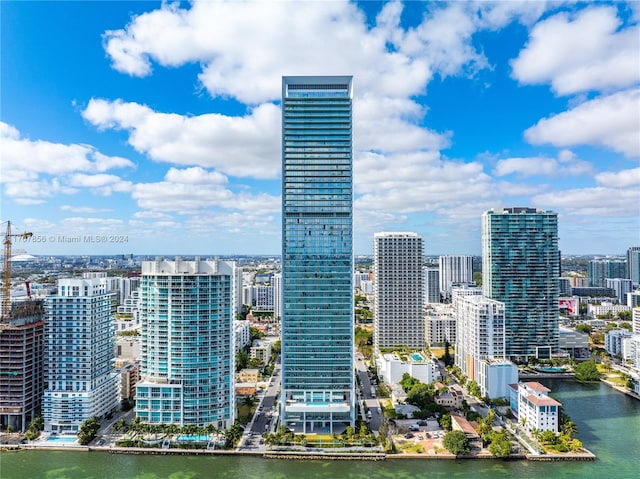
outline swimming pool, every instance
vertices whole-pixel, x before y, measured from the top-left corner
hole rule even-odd
[[[421,354],[417,353],[413,353],[412,352],[411,357],[414,361],[424,361],[424,357]]]
[[[191,442],[206,442],[210,440],[210,435],[180,435],[176,437],[176,441]]]
[[[77,440],[77,436],[71,436],[65,435],[61,436],[55,435],[57,436],[51,436],[45,441],[50,442],[58,442],[69,443],[76,442]]]
[[[536,369],[539,371],[543,372],[556,373],[565,372],[565,369],[562,367],[537,367]]]

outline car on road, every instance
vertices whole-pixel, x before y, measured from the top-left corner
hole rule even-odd
[[[406,433],[404,437],[407,439],[410,439],[414,437],[415,436],[411,433]]]

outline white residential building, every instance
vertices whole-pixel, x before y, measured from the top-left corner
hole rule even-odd
[[[451,298],[451,288],[457,284],[473,284],[473,257],[466,255],[459,255],[455,256],[439,256],[439,269],[440,291],[443,298]]]
[[[627,304],[627,293],[630,293],[632,290],[632,282],[630,279],[618,278],[605,278],[605,286],[614,290],[619,303],[623,304]]]
[[[513,381],[513,375],[517,380],[517,368],[505,358],[505,304],[480,295],[468,294],[466,295],[456,295],[454,306],[455,314],[457,321],[457,336],[455,352],[455,363],[468,378],[477,382],[483,394],[492,397],[505,397],[508,391],[506,386]]]
[[[381,232],[374,234],[374,347],[377,352],[382,348],[392,348],[404,346],[414,349],[423,349],[425,344],[425,327],[424,316],[422,263],[423,239],[415,233],[405,232]]]
[[[399,357],[397,353],[388,353],[376,356],[376,362],[379,374],[381,378],[385,383],[390,384],[399,383],[404,373],[406,373],[424,383],[430,384],[440,379],[440,375],[438,367],[434,361],[429,358],[425,358],[421,353],[413,353],[404,360]]]
[[[622,356],[624,360],[630,363],[631,367],[635,369],[640,371],[640,334],[634,334],[630,336],[623,339],[622,344]]]
[[[616,316],[620,312],[627,311],[631,311],[631,308],[625,304],[615,304],[608,302],[604,302],[600,304],[588,304],[588,315],[594,318],[610,314]]]
[[[511,390],[514,391],[517,399],[517,410],[513,411],[519,421],[530,431],[536,430],[541,431],[549,430],[557,434],[559,422],[559,409],[562,404],[548,396],[549,389],[537,382],[525,382],[511,385]],[[514,401],[512,396],[512,411],[514,405]]]
[[[438,304],[426,310],[426,341],[430,346],[441,345],[447,340],[453,346],[456,341],[457,322],[452,305],[446,304]]]
[[[100,277],[58,280],[58,289],[56,295],[46,297],[45,304],[46,317],[45,336],[45,375],[47,387],[44,393],[43,409],[44,429],[48,432],[76,434],[83,421],[94,416],[101,416],[117,409],[119,405],[119,392],[120,378],[113,365],[114,353],[114,329],[111,311],[113,297]]]
[[[633,308],[632,313],[632,331],[636,334],[640,334],[640,306],[637,306]]]
[[[255,285],[254,288],[254,306],[257,311],[274,311],[274,291],[272,286],[268,285]]]
[[[250,340],[250,322],[247,320],[237,320],[234,322],[235,342],[235,351],[237,352],[244,347],[249,344]]]
[[[257,359],[263,364],[267,364],[271,357],[272,347],[272,343],[268,340],[254,340],[249,352],[250,359]]]
[[[605,333],[605,349],[608,354],[612,356],[622,355],[623,345],[623,340],[626,338],[630,338],[633,334],[625,329],[614,329],[616,330],[611,330]]]
[[[630,307],[631,308],[635,308],[639,306],[640,306],[640,290],[636,290],[636,291],[627,292],[626,297],[626,302],[625,300],[626,305]]]

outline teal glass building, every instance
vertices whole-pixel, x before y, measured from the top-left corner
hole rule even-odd
[[[283,294],[282,329],[282,368],[281,423],[300,433],[325,432],[342,432],[346,426],[355,424],[355,405],[353,351],[353,218],[352,167],[352,76],[319,76],[315,77],[283,77],[282,107],[283,157],[282,282]]]
[[[143,262],[140,298],[140,309],[142,325],[142,347],[141,380],[136,387],[136,416],[145,423],[207,426],[211,424],[218,429],[228,429],[236,418],[235,391],[235,377],[234,319],[236,314],[237,278],[242,272],[232,261],[202,260],[196,257],[194,261],[184,261],[177,257],[174,262],[162,259]]]
[[[509,358],[518,361],[529,357],[548,358],[558,351],[558,325],[559,265],[557,213],[524,207],[496,208],[484,213],[482,218],[483,292],[484,296],[505,303],[505,334],[506,338],[505,353]]]

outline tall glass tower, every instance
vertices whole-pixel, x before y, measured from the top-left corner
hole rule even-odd
[[[355,405],[353,351],[353,275],[352,154],[352,76],[320,76],[316,77],[283,77],[282,124],[283,137],[282,274],[283,295],[282,316],[282,370],[281,423],[301,433],[323,432],[340,433],[346,426],[355,424]]]
[[[235,391],[235,355],[233,322],[236,314],[237,278],[242,273],[233,261],[196,259],[192,261],[185,261],[180,258],[170,261],[159,258],[142,263],[142,275],[140,309],[142,321],[142,345],[141,382],[137,383],[136,402],[136,415],[144,423],[206,426],[212,424],[219,429],[228,429],[236,418]]]
[[[547,358],[558,349],[558,290],[559,276],[558,225],[556,213],[532,208],[515,207],[511,208],[497,208],[484,213],[482,219],[483,285],[484,296],[505,303],[505,317],[506,355],[515,360],[523,360],[529,357]]]

